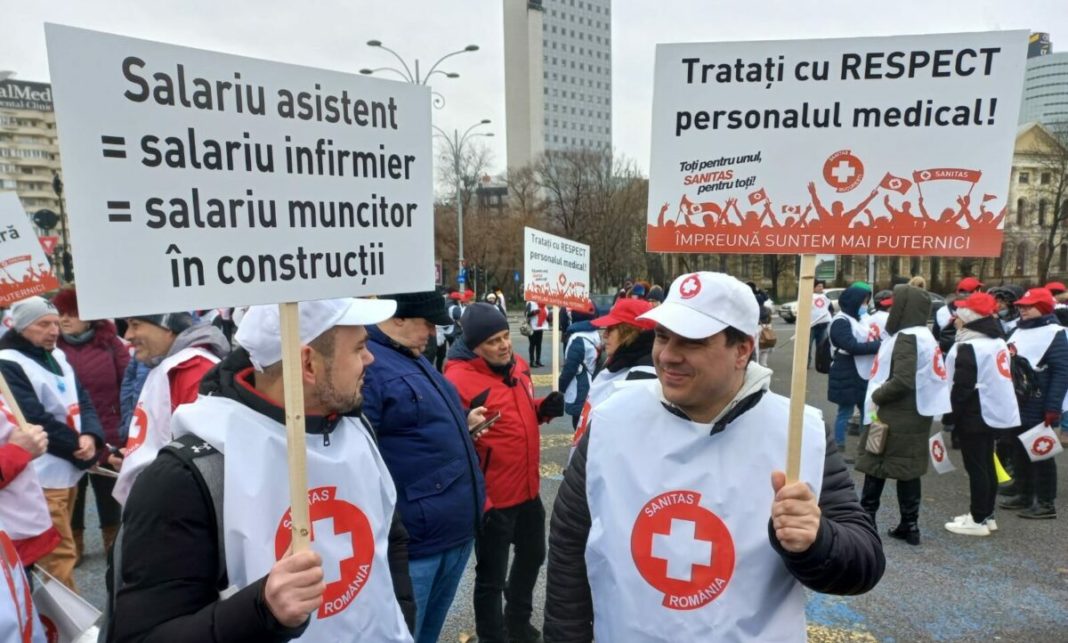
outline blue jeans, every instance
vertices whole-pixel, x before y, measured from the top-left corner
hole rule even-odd
[[[859,406],[851,404],[839,405],[835,420],[834,429],[834,437],[837,444],[840,448],[844,446],[846,438],[847,426],[853,414],[854,410],[861,410]]]
[[[409,569],[416,605],[416,618],[415,639],[416,643],[433,643],[437,641],[473,548],[473,539],[464,544],[434,555],[409,560]]]

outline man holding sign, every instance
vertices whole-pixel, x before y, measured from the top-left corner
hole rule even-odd
[[[550,529],[545,641],[629,640],[639,631],[645,640],[679,641],[734,640],[801,640],[805,630],[805,594],[801,586],[829,594],[858,594],[870,590],[882,576],[886,560],[873,525],[859,505],[848,472],[815,409],[806,409],[800,479],[787,485],[784,472],[789,400],[768,390],[772,372],[751,360],[759,314],[757,302],[745,284],[725,274],[705,272],[683,275],[674,281],[664,303],[639,317],[657,322],[653,356],[658,378],[622,384],[626,393],[612,396],[593,410],[588,429],[571,460],[554,507]]]
[[[396,302],[353,299],[299,303],[300,330],[299,373],[304,391],[312,551],[291,552],[290,511],[284,473],[287,460],[279,313],[276,306],[253,306],[245,316],[235,337],[242,345],[206,376],[197,402],[177,409],[171,427],[188,448],[166,447],[135,482],[125,508],[121,579],[113,618],[114,640],[252,641],[335,640],[409,641],[414,615],[406,552],[407,535],[394,511],[396,493],[369,426],[360,413],[364,370],[375,360],[367,348],[367,326],[392,317]],[[222,488],[213,488],[190,462],[217,452],[225,454],[224,489],[220,515],[213,507]],[[236,587],[235,594],[220,600],[219,590]]]

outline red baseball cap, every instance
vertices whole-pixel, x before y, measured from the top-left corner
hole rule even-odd
[[[982,316],[991,316],[997,311],[998,307],[995,297],[987,293],[976,292],[963,299],[958,299],[954,303],[957,308],[964,308],[969,309]]]
[[[590,321],[592,325],[599,328],[605,328],[619,324],[627,324],[643,330],[653,330],[656,326],[656,322],[648,319],[638,319],[639,315],[646,313],[654,307],[652,303],[639,299],[628,298],[618,300],[613,306],[608,314]]]
[[[1025,294],[1013,303],[1017,306],[1033,306],[1039,309],[1044,314],[1048,314],[1053,311],[1056,303],[1052,294],[1047,288],[1033,288],[1026,291]]]
[[[1061,282],[1050,282],[1045,285],[1044,288],[1050,291],[1054,295],[1068,291],[1068,286]]]
[[[966,292],[973,292],[984,286],[984,284],[974,277],[966,277],[958,282],[956,289],[957,292],[965,291]]]

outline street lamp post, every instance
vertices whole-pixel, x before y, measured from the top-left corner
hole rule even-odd
[[[463,275],[465,264],[463,242],[463,201],[461,191],[461,179],[460,164],[464,145],[471,139],[479,136],[492,137],[492,132],[484,133],[472,131],[477,128],[491,123],[490,119],[483,119],[464,130],[462,135],[454,129],[452,136],[437,126],[432,126],[437,132],[436,136],[444,140],[452,157],[456,196],[456,207],[458,223],[458,275]],[[460,293],[464,293],[466,289],[466,276],[459,286]]]
[[[427,86],[429,80],[435,73],[451,79],[458,78],[460,74],[453,72],[447,72],[437,68],[443,61],[454,56],[479,50],[479,45],[470,44],[460,50],[445,54],[432,64],[429,71],[424,75],[420,72],[420,60],[414,59],[412,67],[395,51],[387,47],[379,40],[369,40],[366,45],[382,49],[394,56],[400,64],[400,68],[393,66],[385,66],[374,68],[361,68],[358,73],[369,75],[380,72],[390,72],[399,76],[407,83]],[[432,90],[434,108],[440,109],[444,107],[444,97],[438,92]]]

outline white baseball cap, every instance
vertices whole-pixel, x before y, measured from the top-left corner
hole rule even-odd
[[[302,302],[298,304],[300,330],[299,335],[301,344],[306,345],[330,329],[337,326],[360,326],[379,323],[393,316],[397,305],[397,301],[351,298]],[[250,307],[243,317],[235,335],[237,342],[248,351],[253,366],[259,371],[280,361],[282,357],[279,305],[258,305]]]
[[[722,273],[708,272],[697,272],[680,276],[672,284],[664,302],[643,314],[638,318],[651,320],[677,334],[690,339],[703,339],[720,332],[729,326],[754,337],[759,330],[759,308],[752,290],[738,279]]]

